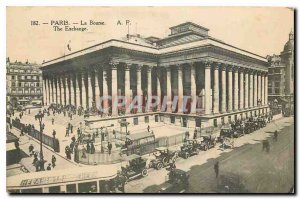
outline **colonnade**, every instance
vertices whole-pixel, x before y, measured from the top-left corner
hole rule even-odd
[[[82,106],[84,108],[91,108],[94,103],[103,96],[111,96],[112,100],[104,98],[102,104],[103,108],[113,107],[111,109],[112,115],[118,115],[118,108],[112,106],[112,102],[118,95],[121,86],[124,96],[128,99],[133,100],[133,93],[138,96],[147,96],[147,99],[155,95],[161,100],[166,97],[168,104],[165,112],[171,112],[171,102],[175,95],[178,95],[178,100],[176,112],[182,112],[183,96],[188,94],[193,101],[198,99],[202,96],[204,104],[203,110],[205,115],[225,113],[251,108],[263,105],[267,105],[268,97],[268,79],[267,72],[258,69],[248,68],[208,61],[189,64],[182,64],[172,65],[165,67],[159,67],[151,65],[146,65],[111,63],[105,67],[89,68],[86,70],[72,71],[67,73],[43,75],[43,94],[44,104],[48,105],[52,103],[66,105]],[[198,114],[197,109],[190,109],[189,114]],[[123,78],[118,78],[119,71],[123,74]],[[156,111],[162,110],[158,104]],[[196,92],[200,90],[202,95]],[[197,104],[195,108],[200,108]],[[153,111],[153,109],[149,109],[148,111]]]

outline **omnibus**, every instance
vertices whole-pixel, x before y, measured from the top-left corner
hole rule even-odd
[[[57,170],[38,172],[30,173],[26,173],[18,175],[7,177],[7,192],[12,193],[108,193],[112,192],[115,188],[115,184],[114,184],[117,173],[120,168],[120,166],[116,164],[110,165],[103,165],[80,167],[68,169]]]

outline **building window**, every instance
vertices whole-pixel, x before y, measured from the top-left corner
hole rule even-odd
[[[134,125],[138,125],[138,118],[133,118],[133,123]]]
[[[12,75],[11,78],[12,79],[14,80],[15,78],[16,77]]]
[[[145,116],[145,123],[149,123],[149,116]]]
[[[228,116],[228,123],[231,123],[231,116]]]
[[[171,123],[174,124],[175,122],[175,116],[170,116]]]
[[[15,83],[13,81],[12,86],[13,87],[15,87]]]
[[[221,117],[221,124],[224,125],[225,124],[224,117]]]
[[[36,83],[36,87],[39,87],[41,85],[38,83]]]
[[[280,91],[279,88],[275,88],[275,93],[278,94],[279,94]]]
[[[234,120],[237,121],[237,115],[234,115]]]
[[[217,127],[217,119],[215,119],[213,120],[214,126],[215,127]]]
[[[21,87],[23,85],[20,83],[18,83],[18,86]]]
[[[155,115],[155,122],[159,122],[159,116],[157,115]]]

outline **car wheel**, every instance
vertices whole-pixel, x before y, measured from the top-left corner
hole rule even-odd
[[[165,156],[162,160],[163,166],[167,166],[169,162],[168,163],[168,158],[166,157]]]
[[[147,169],[143,169],[141,173],[142,176],[144,177],[148,175],[148,170]]]
[[[158,164],[157,162],[156,169],[159,170],[163,168],[163,165],[160,161]]]

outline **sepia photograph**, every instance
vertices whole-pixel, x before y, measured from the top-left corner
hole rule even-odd
[[[184,6],[120,7],[46,6],[42,7],[28,6],[6,6],[6,190],[9,194],[40,193],[68,193],[131,194],[137,193],[166,194],[174,193],[189,194],[235,194],[239,193],[254,194],[295,194],[295,96],[295,59],[295,9],[288,7],[218,7]]]

